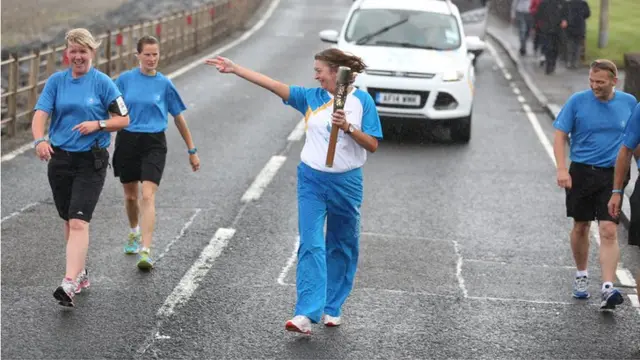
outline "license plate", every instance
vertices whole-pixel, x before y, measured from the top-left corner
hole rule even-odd
[[[377,103],[381,104],[398,105],[407,105],[420,106],[420,95],[410,94],[385,93],[384,93],[377,93],[376,99]]]

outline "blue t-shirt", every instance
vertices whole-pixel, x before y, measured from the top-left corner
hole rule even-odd
[[[614,97],[608,101],[600,101],[591,90],[585,90],[574,94],[568,99],[553,124],[555,128],[570,135],[570,161],[600,167],[613,167],[620,147],[627,122],[637,102],[636,98],[632,95],[621,91],[615,91]]]
[[[185,110],[186,107],[171,80],[159,72],[154,75],[147,75],[141,72],[140,68],[137,68],[124,72],[117,78],[116,83],[122,93],[123,93],[125,102],[130,112],[130,123],[126,130],[132,132],[158,133],[165,131],[168,125],[168,113],[175,117]]]
[[[107,75],[92,67],[85,75],[74,79],[70,69],[57,72],[50,76],[46,83],[34,109],[43,111],[49,114],[51,118],[49,129],[49,137],[52,145],[71,152],[89,151],[97,139],[100,146],[106,149],[110,144],[110,132],[98,131],[83,136],[78,130],[72,130],[73,127],[85,121],[106,120],[110,118],[108,110],[110,104],[121,94],[114,82]]]
[[[623,144],[634,152],[640,143],[640,103],[638,103],[635,108],[627,124],[624,134]],[[640,168],[640,160],[638,158],[637,163],[638,168]]]

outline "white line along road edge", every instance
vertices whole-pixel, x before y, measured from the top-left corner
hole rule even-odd
[[[220,256],[223,250],[235,233],[236,229],[221,228],[216,231],[214,236],[209,243],[203,250],[200,256],[186,273],[170,295],[169,295],[160,309],[158,310],[157,315],[161,317],[168,317],[172,315],[177,307],[186,303],[190,298],[213,265],[215,259]]]
[[[280,2],[280,0],[273,0],[269,7],[258,22],[250,29],[237,39],[215,50],[211,53],[196,60],[187,65],[186,65],[167,75],[168,79],[173,79],[193,69],[198,66],[203,64],[205,60],[212,57],[220,54],[238,45],[246,40],[264,26],[266,22],[271,16]],[[33,148],[31,141],[17,149],[1,157],[0,162],[8,161],[13,159],[17,156]]]

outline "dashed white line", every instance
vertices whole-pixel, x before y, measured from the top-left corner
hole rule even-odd
[[[624,268],[619,268],[621,269],[617,269],[616,274],[618,278],[621,285],[627,287],[635,288],[636,287],[636,283],[632,275],[629,270]]]
[[[201,211],[201,209],[197,208],[199,209],[195,209],[195,212],[183,226],[179,233],[165,248],[162,253],[161,253],[157,256],[156,263],[160,260],[168,253],[171,248],[179,239],[183,237],[187,229],[190,227],[197,216]]]
[[[526,101],[524,97],[520,95],[520,96],[517,97],[517,99],[519,102],[524,104],[525,102],[526,104]]]
[[[33,207],[34,207],[40,204],[39,202],[35,202],[27,205],[19,210],[12,213],[4,217],[0,220],[0,224],[1,223],[16,216],[17,216]]]
[[[514,86],[513,88],[512,86],[512,89],[514,93],[514,94],[519,95],[521,94],[520,90],[518,90],[520,89]]]
[[[13,159],[17,156],[29,150],[30,149],[34,148],[32,142],[23,145],[17,149],[12,151],[6,155],[2,156],[0,160],[0,162],[3,162],[8,161]]]
[[[305,132],[305,124],[306,126],[304,119],[302,119],[291,132],[287,139],[289,141],[298,141],[304,136]]]
[[[203,250],[200,256],[186,273],[170,295],[167,298],[161,308],[157,311],[157,316],[162,317],[168,317],[172,315],[177,307],[187,302],[195,291],[212,266],[216,258],[220,256],[223,250],[235,233],[236,229],[223,228],[219,228],[209,243]]]
[[[628,294],[628,296],[630,299],[632,307],[636,308],[639,314],[640,312],[640,303],[639,298],[637,294]]]
[[[286,156],[274,155],[270,159],[258,175],[254,181],[244,194],[241,200],[244,202],[254,201],[260,198],[264,190],[268,185],[275,175],[279,169],[284,163],[286,160]]]
[[[601,244],[601,239],[600,237],[598,225],[594,222],[592,222],[590,226],[590,231],[591,235],[594,239],[599,248]]]
[[[281,272],[277,280],[278,284],[283,285],[290,285],[284,281],[289,271],[294,264],[296,260],[298,248],[299,248],[299,236],[298,236],[295,244],[294,249],[291,254]]]

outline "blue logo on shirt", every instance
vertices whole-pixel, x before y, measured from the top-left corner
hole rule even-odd
[[[325,141],[328,143],[330,139],[331,130],[332,128],[332,124],[331,120],[327,120],[326,123],[326,127],[327,133],[324,134]],[[338,142],[342,140],[345,135],[343,131],[339,131],[337,140]]]

